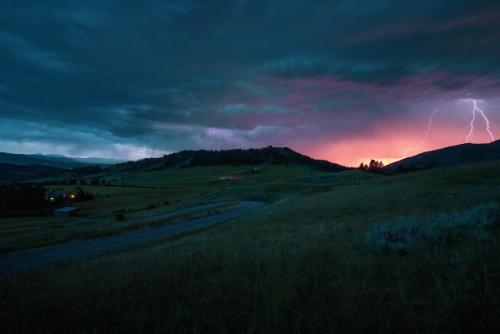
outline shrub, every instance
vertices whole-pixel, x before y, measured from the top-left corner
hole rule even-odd
[[[93,200],[95,199],[95,196],[92,194],[88,192],[85,192],[80,186],[76,186],[72,192],[72,196],[70,200],[73,202],[79,202]]]
[[[404,254],[414,251],[419,244],[423,243],[427,244],[467,240],[483,240],[489,237],[489,229],[498,221],[499,205],[495,203],[490,203],[476,206],[462,212],[444,213],[432,215],[424,219],[419,219],[413,216],[401,217],[392,222],[386,222],[376,225],[367,232],[364,239],[365,245],[375,250]]]

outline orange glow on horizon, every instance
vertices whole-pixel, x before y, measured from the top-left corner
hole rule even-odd
[[[368,163],[372,159],[383,162],[386,165],[399,160],[425,152],[449,146],[464,144],[467,128],[462,124],[441,124],[432,131],[427,142],[422,145],[420,149],[409,152],[407,156],[404,156],[404,152],[412,148],[416,148],[422,141],[425,134],[425,129],[422,125],[414,126],[410,124],[393,122],[395,123],[389,123],[379,124],[369,133],[365,135],[355,136],[334,140],[325,144],[318,148],[314,149],[301,145],[298,150],[318,159],[323,159],[350,167],[358,167],[361,162]],[[479,130],[473,143],[486,143],[491,141],[487,134]]]

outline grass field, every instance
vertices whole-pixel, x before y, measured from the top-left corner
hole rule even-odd
[[[110,177],[109,180],[116,186],[82,186],[83,190],[92,193],[96,198],[90,201],[75,203],[80,209],[80,217],[72,219],[45,217],[8,218],[0,220],[0,253],[15,250],[30,248],[75,240],[109,235],[118,233],[128,229],[144,227],[144,224],[129,223],[129,221],[142,216],[185,208],[207,203],[230,203],[241,200],[274,200],[279,196],[289,196],[288,189],[278,186],[278,191],[270,190],[266,187],[275,187],[294,177],[319,175],[319,173],[307,168],[295,167],[280,167],[270,166],[257,173],[246,171],[240,167],[207,167],[132,174],[127,175],[128,179],[133,181],[134,187],[120,183],[124,175]],[[50,190],[72,191],[75,186],[51,186]],[[117,213],[123,213],[126,219],[122,221],[116,221]],[[193,218],[193,213],[179,217],[175,220]],[[234,176],[236,180],[220,180],[228,176]],[[211,210],[197,212],[195,217],[211,211]]]
[[[83,189],[95,195],[96,200],[75,203],[80,209],[80,217],[76,218],[37,217],[13,218],[0,220],[0,253],[9,250],[28,248],[71,240],[112,234],[121,231],[128,226],[128,220],[139,217],[143,214],[173,210],[183,206],[189,206],[196,202],[196,197],[189,193],[184,193],[167,189],[147,189],[124,187],[83,186]],[[116,221],[116,214],[121,212],[126,217],[126,221]],[[70,191],[75,187],[57,187],[56,189]]]
[[[241,180],[228,182],[217,179],[222,175],[239,173],[236,169],[203,168],[181,171],[129,176],[135,185],[166,187],[161,189],[115,188],[111,190],[125,193],[108,198],[109,204],[88,203],[88,211],[99,214],[138,202],[149,203],[161,193],[163,198],[178,197],[190,203],[224,199],[258,199],[268,203],[265,207],[232,223],[135,250],[33,272],[0,277],[0,333],[36,332],[155,332],[224,333],[423,332],[498,332],[500,328],[500,225],[498,216],[484,238],[446,240],[422,245],[409,254],[387,253],[372,249],[364,244],[365,235],[373,226],[405,216],[427,217],[436,213],[459,212],[487,203],[500,203],[500,163],[496,162],[418,172],[393,176],[376,175],[358,171],[324,174],[305,169],[280,167],[255,174],[241,174]],[[119,201],[119,195],[131,200]]]

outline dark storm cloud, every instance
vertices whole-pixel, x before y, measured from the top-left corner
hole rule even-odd
[[[73,154],[133,154],[136,149],[168,151],[184,148],[250,146],[269,144],[287,144],[286,140],[312,140],[329,136],[364,131],[377,121],[401,116],[401,109],[416,101],[446,96],[456,98],[465,91],[481,89],[482,94],[495,96],[500,74],[500,6],[497,1],[463,1],[337,0],[333,1],[265,0],[206,1],[196,0],[119,1],[115,0],[71,1],[4,1],[0,18],[0,126],[0,145],[26,151],[33,150],[32,142],[38,142],[37,149],[49,151],[57,138],[65,137],[60,150]]]

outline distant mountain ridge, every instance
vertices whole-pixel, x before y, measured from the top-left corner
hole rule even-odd
[[[0,152],[0,163],[24,166],[29,165],[47,166],[68,169],[93,165],[104,165],[117,163],[118,161],[114,160],[97,158],[72,158],[64,156],[56,155],[28,154],[17,154]]]
[[[164,156],[159,158],[149,158],[131,162],[122,163],[109,167],[110,170],[121,171],[127,171],[140,170],[149,171],[160,170],[173,167],[182,168],[199,166],[232,165],[262,165],[266,164],[277,165],[297,165],[304,166],[323,171],[336,172],[346,170],[346,167],[323,160],[317,160],[296,152],[289,148],[285,147],[268,147],[257,149],[240,149],[213,151],[209,150],[188,150],[170,154]]]
[[[459,145],[422,153],[393,163],[386,166],[385,169],[390,172],[402,171],[419,170],[429,169],[438,167],[451,166],[476,162],[482,162],[500,160],[500,140],[487,144],[463,144]]]
[[[55,167],[43,165],[20,165],[0,163],[0,181],[5,180],[3,181],[18,182],[33,179],[52,177],[59,176],[68,170]]]
[[[337,172],[350,169],[343,166],[323,160],[317,160],[294,151],[286,147],[269,147],[257,149],[210,150],[186,150],[156,158],[150,158],[120,163],[113,165],[100,165],[82,162],[65,157],[58,156],[30,155],[0,153],[0,181],[9,182],[20,182],[30,180],[55,177],[73,179],[98,175],[110,175],[123,172],[154,171],[170,168],[185,168],[201,166],[232,166],[283,165],[292,165],[308,167],[314,169],[329,172]],[[471,163],[500,160],[500,140],[489,144],[464,144],[422,153],[385,166],[384,170],[389,173],[429,169]]]

